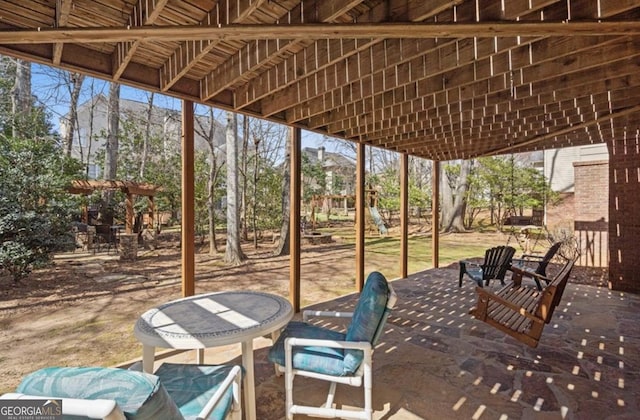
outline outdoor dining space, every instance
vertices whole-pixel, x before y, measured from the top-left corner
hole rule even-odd
[[[374,419],[541,418],[631,418],[639,411],[640,393],[640,327],[637,322],[640,297],[599,287],[569,282],[552,320],[545,328],[538,347],[532,348],[472,317],[468,311],[477,304],[476,284],[468,280],[459,289],[457,266],[426,270],[391,282],[397,299],[373,354],[373,386],[372,395]],[[268,356],[272,343],[270,334],[254,340],[256,418],[265,420],[285,418],[285,376],[277,376]],[[326,398],[328,382],[296,377],[293,390],[295,404],[322,405]],[[363,406],[363,388],[338,384],[334,402],[338,409],[357,409]],[[205,349],[204,363],[242,363],[241,348],[236,344]],[[309,310],[352,312],[359,295],[355,293],[305,308]],[[196,363],[196,352],[189,351],[156,358],[157,367],[164,362]],[[313,324],[336,331],[344,331],[349,322],[345,319],[334,320],[312,319]],[[490,290],[500,287],[498,281],[485,288]],[[293,320],[302,319],[297,313]]]

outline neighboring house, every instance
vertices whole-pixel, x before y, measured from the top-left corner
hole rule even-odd
[[[609,159],[606,143],[585,146],[546,150],[545,149],[543,158],[544,176],[550,181],[552,190],[558,192],[563,193],[574,192],[575,175],[574,166],[575,162],[601,161]]]
[[[545,150],[543,159],[544,175],[550,181],[552,190],[561,193],[562,199],[559,205],[548,209],[546,224],[550,231],[562,229],[572,230],[579,243],[581,250],[579,265],[602,267],[608,266],[608,240],[609,202],[601,198],[609,196],[609,156],[607,145],[603,143],[584,146],[549,150]]]
[[[315,148],[306,147],[302,149],[302,154],[307,156],[310,164],[315,164],[320,163],[326,176],[326,189],[325,194],[330,195],[355,195],[355,173],[356,165],[352,160],[340,154],[326,151],[325,147]]]
[[[88,179],[99,179],[102,174],[102,168],[97,164],[96,159],[97,154],[104,150],[108,123],[108,97],[102,94],[95,96],[78,107],[78,122],[73,137],[72,156],[82,161],[87,167]],[[154,106],[151,112],[151,135],[163,139],[164,153],[180,153],[181,141],[181,112],[176,110]],[[146,103],[120,98],[121,131],[123,121],[131,121],[138,125],[139,132],[144,132],[148,113],[148,104]],[[204,151],[209,150],[206,141],[198,132],[199,126],[209,127],[209,118],[197,115],[195,123],[196,131],[194,141],[195,149]],[[215,140],[220,156],[224,156],[225,144],[225,128],[216,121]],[[60,130],[63,139],[69,130],[68,117],[61,119]]]

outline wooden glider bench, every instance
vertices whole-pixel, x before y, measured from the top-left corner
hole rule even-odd
[[[549,323],[555,308],[559,303],[576,259],[567,260],[565,265],[553,279],[548,279],[548,284],[542,291],[529,287],[523,287],[519,280],[496,291],[492,292],[480,287],[475,287],[478,294],[477,306],[469,312],[476,318],[502,331],[520,341],[532,347],[537,347],[541,335],[545,324]]]

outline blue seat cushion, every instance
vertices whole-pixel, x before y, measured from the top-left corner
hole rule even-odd
[[[386,278],[381,273],[374,271],[368,277],[355,308],[352,320],[347,330],[346,337],[346,341],[363,342],[370,342],[373,346],[375,340],[379,335],[379,330],[382,326],[386,317],[387,310],[386,306],[389,298],[390,290]],[[358,350],[346,350],[344,361],[345,369],[350,372],[355,372],[362,362],[364,356],[362,351]]]
[[[161,382],[173,401],[178,407],[184,419],[195,419],[202,409],[217,390],[232,369],[233,365],[198,365],[163,363],[155,373],[159,377]],[[218,403],[209,418],[214,419],[224,419],[231,409],[233,398],[232,390],[230,387]]]
[[[38,370],[25,377],[17,388],[17,392],[29,395],[46,396],[61,398],[96,399],[104,399],[115,400],[128,419],[143,420],[155,420],[159,419],[178,420],[183,418],[178,409],[157,376],[123,369],[94,367],[51,367]]]
[[[341,349],[313,346],[297,346],[293,348],[293,367],[297,369],[331,375],[342,376],[352,373],[344,367],[344,351]],[[289,323],[269,351],[268,357],[271,362],[284,366],[285,364],[285,355],[284,342],[289,337],[321,339],[340,341],[345,341],[345,334],[301,322],[294,321]]]

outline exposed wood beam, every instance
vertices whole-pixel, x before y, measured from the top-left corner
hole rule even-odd
[[[161,89],[164,93],[169,89],[215,47],[219,43],[220,39],[196,39],[194,40],[187,40],[178,47],[165,62],[160,71]],[[244,0],[238,1],[220,0],[200,23],[203,26],[217,26],[242,23],[263,4],[265,0]]]
[[[381,70],[357,82],[337,84],[334,92],[329,86],[321,97],[307,99],[304,107],[294,105],[289,111],[288,122],[321,115],[323,105],[335,101],[339,108],[333,109],[329,121],[337,122],[349,116],[338,111],[352,103],[356,103],[369,97],[380,98],[374,100],[374,108],[379,110],[399,102],[393,98],[395,88],[402,88],[402,93],[415,95],[407,99],[420,98],[424,106],[431,107],[428,96],[441,94],[448,104],[452,104],[451,96],[461,89],[472,92],[474,97],[510,88],[508,78],[515,74],[514,88],[523,85],[529,88],[529,84],[542,80],[581,71],[632,56],[637,49],[624,39],[608,38],[597,38],[579,39],[559,44],[547,38],[537,42],[531,46],[524,44],[490,55],[492,61],[484,60],[490,68],[483,68],[482,64],[470,57],[462,59],[459,54],[446,54],[454,57],[448,61],[440,60],[433,71],[427,60],[417,60],[402,77],[387,77],[400,70],[395,68]],[[599,54],[589,54],[591,63],[585,64],[576,59],[563,61],[564,57],[580,57],[580,53],[595,51]],[[480,82],[487,87],[481,92],[474,88]],[[362,129],[362,120],[354,121],[358,129]],[[516,63],[520,68],[510,68],[509,62]],[[341,128],[328,127],[329,133]],[[366,90],[362,87],[377,86]],[[519,63],[518,57],[526,57]],[[384,84],[374,81],[385,80]],[[357,113],[362,119],[364,113]],[[531,61],[530,57],[535,57],[535,61]],[[547,71],[548,65],[553,69]],[[421,73],[427,77],[420,78]]]
[[[56,0],[56,8],[55,6],[56,15],[55,20],[56,28],[61,28],[66,26],[68,22],[72,7],[73,0]],[[52,61],[54,65],[59,65],[61,60],[63,48],[64,43],[55,43],[53,47],[53,56]]]
[[[475,124],[474,128],[488,132],[496,128],[491,126],[491,121],[497,122],[495,111],[498,107],[505,110],[499,121],[509,121],[529,115],[536,115],[549,126],[553,127],[553,115],[554,109],[567,112],[581,106],[595,109],[600,112],[609,110],[595,108],[600,104],[607,104],[609,100],[618,101],[637,96],[637,91],[640,86],[637,75],[638,65],[626,67],[624,71],[628,74],[601,82],[589,80],[589,73],[596,75],[602,73],[607,75],[607,70],[591,72],[586,70],[575,77],[576,81],[567,86],[561,75],[556,79],[539,82],[541,89],[534,90],[535,96],[495,104],[468,110],[467,115],[463,112],[450,110],[446,104],[439,107],[428,106],[402,125],[400,120],[387,120],[385,126],[394,128],[382,129],[380,125],[369,126],[366,116],[359,122],[364,128],[361,132],[355,133],[348,131],[344,133],[347,137],[360,136],[367,139],[370,144],[380,147],[394,147],[396,142],[402,142],[413,136],[395,137],[404,130],[408,133],[429,128],[438,129],[440,133],[452,126],[448,123],[466,119],[465,123]],[[575,93],[582,88],[582,94]],[[478,115],[469,121],[471,115]],[[390,137],[398,139],[390,141]],[[617,62],[618,66],[624,65]],[[613,63],[610,67],[617,65]]]
[[[129,27],[139,27],[153,25],[166,5],[169,0],[138,0],[131,13],[128,19],[128,23]],[[135,54],[142,41],[137,39],[134,41],[127,41],[118,43],[114,52],[113,59],[113,80],[117,82]]]
[[[298,40],[279,40],[257,40],[250,42],[206,76],[202,82],[201,97],[205,100],[210,98],[227,88],[237,81],[260,68],[275,57],[290,52],[300,45],[302,41]],[[351,0],[337,6],[337,2],[317,1],[306,2],[302,8],[302,2],[284,18],[287,24],[299,24],[311,18],[304,14],[310,10],[314,10],[313,22],[333,22],[359,4],[362,0]]]
[[[268,69],[253,80],[239,87],[236,91],[236,108],[240,109],[267,96],[272,95],[293,85],[300,79],[298,69],[303,67],[306,78],[324,70],[340,61],[352,60],[352,57],[368,48],[374,48],[383,41],[380,37],[367,40],[348,39],[317,41],[311,46],[284,61]],[[380,3],[366,15],[358,17],[358,23],[375,23],[377,19],[381,19],[390,16],[394,18],[414,22],[433,17],[447,8],[460,3],[460,1],[436,0],[430,2],[414,1],[409,2],[402,0],[391,4],[388,9],[384,2]],[[314,80],[308,79],[312,84]]]
[[[541,90],[535,89],[533,96],[499,102],[493,101],[484,104],[480,103],[476,108],[469,106],[451,106],[444,104],[438,106],[428,105],[412,113],[404,113],[396,117],[384,117],[384,109],[375,111],[371,114],[366,114],[361,117],[355,116],[349,122],[349,127],[339,131],[349,138],[355,139],[366,138],[371,144],[383,147],[393,145],[385,140],[388,136],[405,131],[410,132],[414,130],[432,127],[444,130],[451,128],[451,123],[462,122],[468,127],[480,131],[491,129],[490,123],[495,122],[499,110],[502,121],[516,121],[535,118],[550,124],[551,106],[555,104],[563,111],[568,111],[580,106],[595,107],[600,103],[607,103],[609,97],[621,100],[627,97],[635,97],[640,84],[636,75],[632,73],[627,76],[622,75],[606,82],[578,80],[569,86],[562,86],[562,77],[549,81],[549,86]],[[629,66],[627,72],[634,71],[634,67]],[[585,89],[577,94],[579,88]],[[640,70],[635,65],[635,71]]]
[[[437,24],[433,23],[401,23],[301,24],[296,25],[258,24],[200,25],[165,26],[79,28],[65,28],[9,29],[5,26],[0,32],[0,44],[67,43],[97,43],[139,41],[147,42],[158,41],[235,40],[285,39],[289,38],[314,40],[347,38],[352,39],[385,38],[390,39],[461,38],[526,37],[557,36],[605,36],[609,35],[632,36],[640,36],[640,21],[608,21],[546,22],[491,22]]]
[[[614,119],[634,114],[640,113],[640,104],[629,108],[608,114],[591,121],[587,121],[583,123],[568,127],[549,134],[529,139],[519,142],[515,142],[513,146],[497,148],[489,152],[488,155],[494,155],[506,153],[515,147],[530,146],[544,141],[555,136],[558,136],[570,133],[597,124]]]

